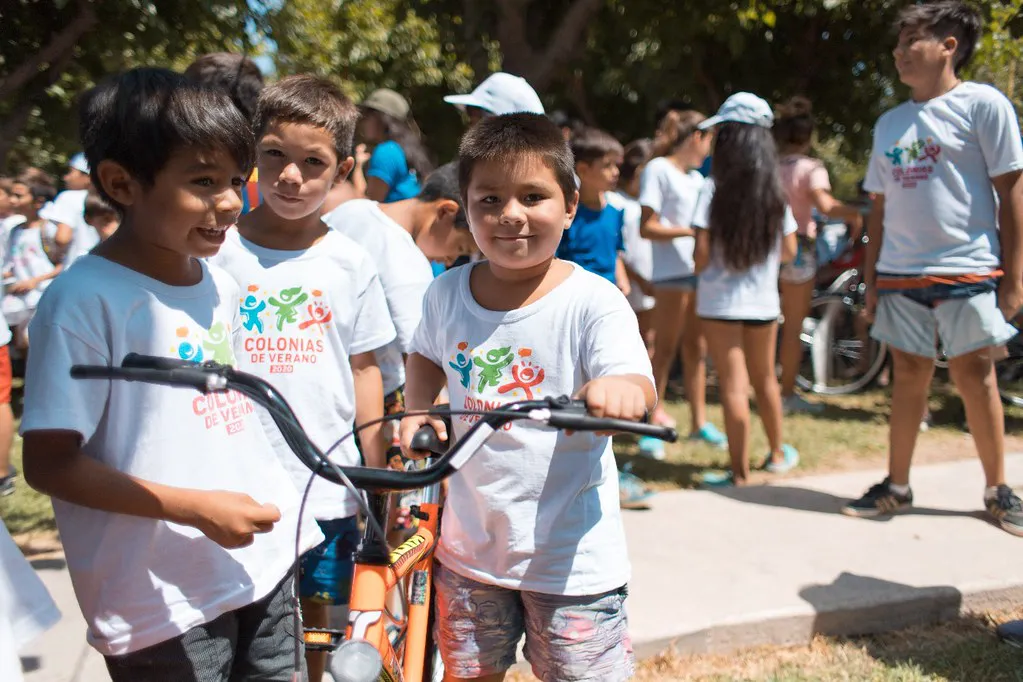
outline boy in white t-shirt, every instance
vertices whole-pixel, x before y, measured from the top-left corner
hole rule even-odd
[[[242,217],[213,262],[226,270],[240,286],[239,310],[243,324],[235,348],[240,368],[272,382],[290,403],[315,444],[325,452],[352,430],[353,423],[368,424],[359,433],[359,444],[367,466],[385,467],[384,446],[378,421],[383,415],[383,389],[375,352],[394,340],[395,333],[373,261],[362,248],[322,222],[320,208],[334,182],[340,181],[353,169],[353,137],[359,110],[332,83],[310,76],[293,76],[266,87],[261,93],[254,123],[261,204]],[[357,500],[345,489],[318,478],[310,488],[307,512],[317,520],[326,541],[303,556],[300,589],[305,626],[327,627],[329,605],[346,604],[353,570],[352,555],[358,544]],[[265,423],[273,446],[298,490],[305,490],[312,474],[297,458],[267,414]],[[340,465],[360,465],[360,453],[355,441],[349,438],[331,455]],[[307,655],[310,682],[319,682],[327,659],[321,652]]]
[[[54,197],[53,189],[47,185],[39,184],[26,177],[21,177],[13,183],[11,198],[12,209],[26,219],[11,230],[7,243],[3,269],[5,284],[1,307],[5,317],[12,326],[23,328],[32,317],[42,294],[52,281],[63,269],[61,252],[55,245],[53,240],[58,228],[55,224],[41,216],[40,212]],[[24,334],[18,334],[18,345],[24,345]]]
[[[908,6],[898,18],[899,39],[893,55],[901,80],[912,89],[912,99],[884,114],[875,126],[874,146],[864,188],[875,195],[868,225],[869,241],[865,266],[868,316],[874,318],[873,336],[892,347],[894,361],[889,476],[842,510],[852,516],[875,517],[907,508],[913,503],[908,477],[919,426],[925,414],[936,354],[935,339],[939,339],[949,360],[949,372],[960,393],[987,482],[983,500],[988,513],[1004,530],[1023,537],[1023,504],[1004,480],[1004,420],[994,366],[997,350],[1017,333],[1009,323],[1023,306],[1023,145],[1013,104],[993,87],[959,80],[957,74],[968,62],[979,39],[981,19],[975,10],[957,1]]]
[[[650,365],[629,303],[610,281],[554,257],[563,232],[571,225],[578,202],[572,156],[557,126],[541,115],[521,113],[485,118],[463,137],[459,155],[459,178],[472,233],[486,260],[443,273],[428,290],[408,361],[406,397],[410,411],[429,407],[446,386],[453,408],[467,409],[570,393],[586,400],[592,413],[636,420],[656,403]],[[614,458],[609,437],[588,433],[567,434],[528,425],[515,425],[494,435],[483,450],[450,480],[436,573],[438,642],[447,672],[454,679],[500,680],[515,660],[519,639],[526,634],[526,655],[538,678],[563,680],[623,680],[632,676],[633,660],[624,605],[630,570],[620,515]],[[413,433],[428,422],[446,439],[443,422],[425,417],[408,417],[401,422],[401,444],[408,457]],[[454,419],[455,436],[463,436],[474,419],[467,415]]]
[[[292,680],[294,654],[292,565],[295,551],[312,548],[323,538],[310,519],[297,531],[299,496],[265,437],[251,402],[236,393],[201,395],[192,390],[140,383],[72,380],[68,371],[74,364],[119,365],[128,352],[234,364],[233,337],[241,331],[238,288],[228,274],[201,261],[216,254],[241,209],[239,190],[252,164],[252,131],[226,95],[199,87],[170,70],[143,68],[111,78],[83,96],[80,132],[98,190],[124,217],[120,229],[56,281],[44,294],[32,325],[23,421],[25,479],[36,489],[52,497],[69,570],[92,645],[104,655],[112,680],[255,679]]]
[[[53,222],[57,227],[53,240],[56,249],[63,257],[63,261],[66,266],[91,249],[99,241],[84,220],[84,210],[86,198],[92,186],[88,163],[83,153],[76,153],[69,161],[68,171],[63,177],[65,190],[59,193],[41,212],[41,216]]]

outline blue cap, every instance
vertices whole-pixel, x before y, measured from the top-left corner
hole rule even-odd
[[[761,98],[749,92],[739,92],[728,97],[715,115],[705,120],[698,125],[699,130],[705,130],[721,123],[732,122],[771,128],[774,120],[773,112],[769,104]]]

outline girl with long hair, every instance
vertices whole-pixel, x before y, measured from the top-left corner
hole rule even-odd
[[[422,141],[418,128],[410,115],[410,106],[406,99],[393,90],[379,89],[370,94],[360,105],[362,116],[358,125],[359,138],[373,149],[365,168],[366,183],[365,196],[371,200],[386,203],[412,198],[418,195],[420,188],[420,180],[425,178],[435,167]]]
[[[787,200],[797,224],[798,253],[794,262],[782,267],[780,281],[782,311],[784,318],[780,348],[781,390],[784,411],[788,413],[799,412],[817,413],[823,409],[822,405],[808,402],[795,392],[795,384],[803,354],[801,336],[803,320],[810,310],[817,266],[816,251],[817,225],[813,215],[814,208],[823,217],[841,219],[849,225],[851,238],[857,238],[863,227],[862,216],[857,208],[839,201],[832,195],[828,173],[822,162],[809,156],[814,130],[811,102],[804,97],[794,97],[781,107],[773,129],[779,151],[781,181]]]
[[[798,452],[782,442],[782,407],[775,366],[775,351],[780,304],[777,284],[780,262],[792,260],[796,251],[796,224],[786,203],[779,172],[775,144],[771,133],[772,111],[765,101],[749,93],[738,93],[728,98],[716,115],[700,124],[703,129],[716,128],[711,176],[701,192],[692,222],[697,231],[694,259],[699,278],[696,307],[717,373],[732,470],[723,476],[704,475],[705,485],[745,485],[749,479],[750,383],[755,393],[758,410],[770,447],[764,469],[780,474],[798,465]]]
[[[693,260],[694,236],[690,221],[704,178],[696,169],[702,165],[710,150],[712,132],[698,130],[698,124],[706,118],[697,111],[669,111],[660,125],[654,143],[654,153],[661,155],[648,163],[641,176],[639,201],[642,207],[640,236],[653,242],[651,279],[655,300],[653,323],[655,331],[653,362],[654,376],[659,402],[651,419],[656,423],[671,425],[673,421],[662,408],[670,369],[681,348],[686,398],[690,407],[690,439],[703,441],[722,449],[726,443],[725,436],[706,419],[706,348],[695,313],[696,279]],[[660,442],[647,439],[641,443],[643,453],[659,458],[663,456],[663,447]]]

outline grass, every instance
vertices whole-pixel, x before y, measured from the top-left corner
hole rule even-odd
[[[30,533],[51,532],[56,529],[50,498],[32,489],[25,483],[23,477],[18,477],[14,494],[6,497],[0,497],[0,516],[10,532],[14,535]],[[22,472],[22,439],[16,435],[12,453],[12,463]]]
[[[887,461],[888,419],[890,396],[886,390],[873,390],[849,396],[809,397],[810,401],[825,404],[824,413],[815,416],[801,415],[786,416],[784,420],[784,440],[800,451],[801,465],[788,476],[867,468],[885,468]],[[640,455],[634,441],[622,437],[616,440],[616,454],[620,464],[631,463],[635,474],[657,489],[690,488],[699,484],[701,474],[708,470],[722,470],[728,467],[728,453],[700,443],[681,442],[666,445],[666,460],[655,461]],[[919,437],[914,463],[973,457],[975,452],[963,425],[965,419],[961,402],[950,385],[935,381],[930,405],[933,426]],[[1007,452],[1023,450],[1023,439],[1010,434],[1023,432],[1023,410],[1017,407],[1006,407]],[[756,469],[762,462],[769,447],[755,411],[751,421],[751,465]],[[678,420],[680,433],[688,432],[690,415],[687,403],[674,401],[667,404],[667,411]],[[710,400],[707,419],[723,430],[724,423],[720,405]],[[768,475],[753,472],[752,483],[766,481]]]
[[[846,682],[1023,682],[1023,656],[1019,650],[1000,643],[994,635],[994,626],[1006,620],[1023,618],[1022,607],[1012,611],[969,614],[943,624],[909,629],[870,637],[842,638],[814,637],[809,645],[783,648],[760,647],[725,655],[683,656],[672,650],[639,663],[636,678],[637,682],[787,682],[839,681]],[[507,682],[534,682],[532,675],[513,671]]]

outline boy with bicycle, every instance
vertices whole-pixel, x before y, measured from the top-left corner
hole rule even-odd
[[[325,453],[356,424],[368,424],[383,417],[384,394],[375,352],[393,341],[395,334],[377,272],[367,252],[319,219],[322,205],[334,182],[343,180],[353,167],[353,138],[358,112],[354,104],[329,82],[310,76],[291,76],[262,90],[255,118],[258,181],[263,203],[240,218],[237,230],[232,230],[215,261],[235,279],[243,292],[238,301],[242,324],[235,346],[240,368],[272,382],[288,400],[315,444]],[[310,627],[327,627],[329,605],[347,604],[353,568],[352,555],[358,544],[357,500],[346,490],[312,475],[299,461],[265,412],[267,434],[298,490],[308,490],[308,511],[318,522],[326,540],[303,557],[300,590],[304,624]],[[385,467],[385,448],[379,422],[361,429],[358,441],[367,466]],[[359,465],[361,452],[354,439],[347,439],[329,454],[341,465]],[[324,671],[325,653],[308,654],[309,680],[318,682]]]
[[[1017,333],[1009,323],[1023,306],[1023,147],[1015,111],[1007,98],[990,86],[960,81],[957,74],[969,61],[980,34],[980,17],[975,10],[955,0],[906,7],[897,23],[899,34],[894,56],[901,81],[911,88],[913,99],[884,114],[876,125],[873,151],[864,188],[875,194],[868,224],[869,241],[865,269],[868,317],[874,318],[873,336],[891,345],[894,363],[892,390],[889,476],[842,509],[848,516],[875,517],[910,507],[913,499],[909,484],[910,462],[926,408],[939,338],[948,357],[950,374],[961,395],[987,482],[982,501],[990,516],[1006,531],[1023,537],[1023,504],[1004,479],[1004,421],[994,368],[996,349]]]
[[[563,233],[572,223],[578,202],[573,157],[558,127],[541,115],[523,113],[484,118],[464,135],[459,154],[459,178],[471,231],[486,260],[441,274],[426,293],[422,320],[413,339],[407,366],[407,408],[428,409],[446,386],[455,409],[487,409],[516,400],[572,394],[584,399],[594,415],[636,420],[656,404],[649,360],[628,302],[612,282],[554,257]],[[518,641],[526,634],[526,655],[538,678],[561,680],[624,680],[632,676],[633,659],[624,606],[630,570],[619,509],[616,468],[609,437],[586,433],[567,434],[517,423],[498,433],[450,480],[435,576],[438,613],[436,638],[450,679],[498,681],[515,661]],[[401,421],[401,444],[407,456],[415,456],[408,445],[419,426],[430,424],[446,439],[442,421],[414,415]],[[464,435],[476,416],[454,417],[455,436]]]
[[[122,215],[121,228],[62,275],[45,291],[32,324],[23,420],[25,479],[35,488],[52,497],[69,569],[92,645],[104,655],[113,681],[208,679],[292,680],[294,644],[291,570],[295,548],[310,549],[323,538],[310,519],[296,536],[299,499],[245,398],[233,393],[201,396],[192,391],[140,383],[71,380],[72,364],[119,365],[128,352],[234,364],[231,339],[240,329],[238,287],[227,274],[202,262],[216,254],[240,212],[239,190],[252,165],[252,131],[226,95],[203,89],[170,70],[143,68],[110,79],[84,95],[80,132],[96,190]]]

